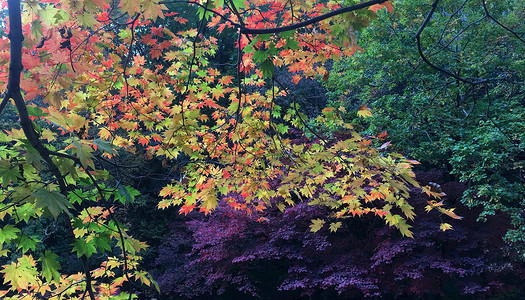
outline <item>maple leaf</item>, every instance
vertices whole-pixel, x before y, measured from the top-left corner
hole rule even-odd
[[[75,151],[77,157],[80,161],[84,169],[87,169],[87,167],[92,167],[90,168],[95,169],[93,159],[93,154],[92,156],[93,149],[90,147],[86,145],[82,145],[78,140],[74,139],[72,142],[72,146],[74,147],[74,153]]]
[[[180,214],[184,213],[186,215],[193,210],[196,206],[195,204],[187,205],[189,204],[184,204],[179,211]]]
[[[94,13],[86,12],[81,13],[83,14],[79,14],[77,18],[79,22],[83,27],[90,28],[97,24],[97,20],[95,19],[95,15]]]
[[[203,196],[203,201],[201,205],[201,209],[204,209],[204,211],[209,213],[210,212],[216,207],[218,203],[218,199],[215,191],[211,191]]]
[[[159,4],[160,1],[156,0],[144,0],[142,4],[143,5],[144,13],[144,17],[147,19],[151,19],[156,22],[157,17],[165,18],[164,17],[162,10],[167,10],[167,7],[163,4]],[[127,0],[130,1],[135,1],[133,0]]]
[[[372,12],[377,13],[378,10],[383,8],[386,7],[388,11],[388,12],[392,13],[393,11],[393,6],[391,1],[387,1],[387,2],[380,4],[376,4],[369,7],[368,9],[374,11]]]
[[[12,225],[7,225],[0,229],[0,245],[5,244],[3,243],[8,242],[16,238],[18,233],[20,232],[20,229],[19,229]]]
[[[34,260],[31,255],[25,255],[17,259],[17,263],[13,262],[8,265],[4,265],[0,273],[4,273],[4,282],[11,285],[10,289],[19,291],[23,290],[28,289],[29,286],[34,284],[37,280],[38,271],[37,271],[35,266],[36,264]]]
[[[365,118],[373,116],[370,110],[367,106],[363,104],[364,105],[359,106],[359,108],[357,114],[359,116]]]
[[[177,191],[178,190],[177,187],[170,184],[162,188],[160,192],[159,191],[159,196],[162,197],[166,197],[171,195]]]
[[[35,201],[35,205],[42,208],[56,218],[62,211],[71,216],[68,208],[72,208],[72,204],[67,200],[68,199],[57,190],[51,191],[45,188],[38,187],[33,195],[36,199]]]
[[[53,280],[56,282],[60,282],[60,275],[58,271],[62,268],[57,260],[58,256],[49,250],[46,250],[41,256],[39,260],[42,264],[42,273],[48,282],[50,282]]]
[[[438,207],[438,210],[442,213],[454,219],[458,219],[459,220],[463,218],[459,216],[454,213],[454,208],[449,209],[441,208],[443,207]]]
[[[120,7],[121,7],[123,13],[127,13],[130,15],[128,16],[133,16],[140,11],[140,2],[142,1],[134,0],[121,0],[119,6]]]
[[[139,55],[136,55],[133,59],[133,61],[134,65],[139,66],[143,66],[145,64],[145,60],[143,56]]]
[[[2,180],[2,184],[5,186],[9,185],[10,182],[16,182],[18,181],[18,177],[20,174],[18,169],[17,168],[13,168],[9,160],[0,160],[0,177]]]
[[[342,223],[343,222],[334,222],[336,223],[331,223],[330,226],[330,230],[331,232],[335,232],[341,227]]]
[[[47,5],[49,6],[46,6],[40,11],[39,16],[41,21],[48,27],[55,25],[56,25],[57,21],[56,17],[59,11],[58,9],[51,5]]]
[[[312,220],[312,224],[310,226],[310,231],[315,233],[316,232],[320,230],[324,225],[325,223],[325,221],[320,219],[314,219],[316,220]]]
[[[452,229],[452,226],[450,224],[446,223],[441,223],[440,226],[440,230],[444,231],[442,232]]]
[[[76,252],[78,258],[79,257],[84,256],[88,258],[93,254],[98,252],[93,241],[87,241],[82,238],[77,238],[73,244],[73,251]]]
[[[414,220],[415,215],[414,208],[410,205],[408,203],[404,203],[404,204],[400,206],[400,208],[407,218],[411,220]]]

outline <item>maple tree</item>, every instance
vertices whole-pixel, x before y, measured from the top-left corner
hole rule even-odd
[[[298,202],[327,207],[331,213],[312,221],[311,229],[318,232],[328,220],[333,232],[341,225],[337,218],[375,214],[407,237],[413,236],[407,221],[414,218],[413,207],[407,202],[410,186],[419,186],[410,167],[417,163],[398,154],[385,152],[388,142],[377,149],[372,144],[383,136],[361,136],[339,117],[342,109],[326,108],[316,120],[349,132],[344,139],[334,139],[332,133],[319,131],[308,125],[296,102],[290,107],[280,107],[277,100],[290,94],[273,75],[278,68],[294,73],[293,81],[329,74],[323,63],[359,52],[354,31],[368,25],[380,9],[392,10],[391,4],[384,0],[342,4],[335,1],[182,1],[130,0],[117,2],[102,0],[26,1],[10,0],[1,2],[2,8],[8,8],[9,18],[5,22],[9,36],[0,40],[2,65],[10,64],[0,75],[9,84],[1,87],[4,97],[0,105],[0,112],[13,103],[21,121],[0,133],[1,150],[0,173],[2,187],[0,217],[5,224],[0,230],[1,254],[14,257],[1,269],[7,289],[0,292],[4,299],[17,299],[24,296],[50,298],[131,299],[133,283],[156,285],[151,276],[140,267],[141,253],[147,246],[131,236],[115,216],[115,211],[138,195],[137,190],[122,183],[119,169],[130,168],[117,156],[121,151],[162,159],[164,164],[181,175],[160,191],[159,209],[181,204],[180,212],[186,214],[196,209],[208,214],[221,203],[254,215],[271,205],[283,209]],[[71,248],[81,262],[82,272],[62,275],[57,253],[49,249],[41,252],[42,241],[27,233],[26,226],[46,218],[64,220]],[[218,49],[216,37],[202,34],[206,27],[215,27],[219,32],[231,27],[238,31],[237,74],[221,74],[209,61]],[[198,23],[194,28],[173,31],[167,26],[156,26],[155,22],[164,18],[182,25],[188,20],[169,10],[170,5],[181,2],[198,7]],[[427,207],[458,219],[453,210],[444,208],[440,200],[430,200]],[[306,132],[315,137],[299,141],[291,138]],[[371,116],[368,107],[362,105],[359,114],[365,117]],[[439,199],[440,193],[423,186],[426,193]],[[139,45],[146,53],[134,51]],[[276,181],[280,188],[270,189]],[[98,253],[102,260],[93,258]]]

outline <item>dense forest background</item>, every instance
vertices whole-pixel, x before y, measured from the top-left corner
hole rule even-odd
[[[158,208],[159,194],[168,183],[184,181],[183,171],[190,158],[181,156],[170,162],[143,152],[118,151],[122,162],[138,167],[120,169],[108,163],[106,167],[126,190],[120,189],[121,198],[116,201],[114,214],[135,238],[149,245],[143,252],[140,264],[160,286],[160,293],[149,287],[125,283],[123,287],[135,291],[140,299],[474,299],[523,299],[525,274],[525,140],[525,6],[518,0],[492,1],[435,1],[393,0],[394,12],[382,10],[361,29],[355,22],[350,39],[361,48],[353,56],[329,63],[325,72],[294,83],[293,73],[278,66],[270,73],[272,84],[245,88],[267,92],[277,85],[289,92],[274,99],[283,111],[299,107],[306,121],[305,127],[288,129],[285,134],[292,144],[313,144],[319,136],[328,137],[335,143],[352,136],[342,123],[326,122],[322,111],[327,107],[336,107],[336,113],[364,137],[368,137],[380,153],[396,152],[421,163],[413,168],[421,186],[429,185],[447,207],[452,207],[461,220],[450,220],[426,209],[433,198],[412,186],[408,200],[417,217],[411,222],[413,238],[408,238],[372,214],[342,219],[336,231],[326,226],[312,231],[312,220],[319,220],[330,214],[330,208],[312,204],[293,194],[295,204],[282,211],[277,204],[253,215],[221,202],[211,214],[183,210],[179,207]],[[75,273],[82,269],[82,264],[63,237],[68,234],[65,219],[42,219],[30,221],[25,222],[24,232],[42,244],[10,245],[40,253],[48,249],[61,254],[57,259],[64,273]],[[134,51],[146,58],[145,66],[162,69],[163,59],[150,56],[151,28],[169,28],[174,32],[191,29],[200,22],[197,8],[172,2],[168,8],[189,19],[184,24],[159,18],[148,26],[136,28]],[[209,65],[226,75],[237,76],[237,30],[230,28],[220,31],[204,27],[201,34],[218,39],[218,50],[209,59]],[[0,129],[5,132],[17,126],[18,116],[14,107],[8,105],[2,113]],[[90,259],[93,265],[106,258],[106,254],[94,252]],[[9,264],[16,254],[0,256],[1,265]],[[1,140],[2,159],[9,156],[5,141]],[[283,182],[269,181],[270,190],[278,190]],[[451,223],[454,229],[442,228],[445,222]],[[213,108],[205,108],[205,114],[212,115]],[[41,98],[35,103],[45,106]],[[156,44],[164,42],[159,36]]]

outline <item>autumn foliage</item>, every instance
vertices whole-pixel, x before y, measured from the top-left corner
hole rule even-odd
[[[151,276],[140,267],[141,254],[147,246],[135,239],[117,219],[117,209],[134,200],[139,193],[122,182],[120,168],[134,168],[118,157],[121,152],[158,160],[178,174],[160,192],[159,209],[179,205],[182,215],[197,210],[208,214],[221,205],[255,216],[270,206],[283,210],[288,206],[303,207],[308,204],[323,212],[310,222],[309,228],[314,232],[326,228],[335,231],[343,225],[338,219],[352,216],[375,215],[407,237],[414,237],[408,222],[415,217],[414,208],[407,200],[411,188],[419,186],[411,169],[416,162],[386,151],[388,144],[384,136],[360,136],[339,116],[343,109],[327,107],[317,119],[318,123],[331,124],[345,134],[338,137],[307,124],[299,105],[279,106],[280,100],[291,95],[273,75],[280,69],[293,73],[293,82],[328,74],[325,63],[360,51],[354,31],[366,26],[375,18],[379,9],[393,10],[389,2],[379,0],[341,5],[334,1],[184,1],[197,9],[197,24],[187,24],[189,16],[180,15],[170,7],[175,1],[142,0],[112,1],[100,0],[26,1],[19,12],[20,1],[8,0],[9,17],[4,22],[9,36],[0,39],[1,78],[10,83],[0,87],[5,96],[1,106],[2,111],[14,102],[21,125],[4,129],[0,134],[1,220],[4,225],[0,231],[0,255],[13,257],[1,270],[6,288],[0,294],[5,300],[26,297],[112,299],[128,299],[135,284],[156,285]],[[237,74],[222,74],[210,61],[218,50],[218,40],[204,30],[237,30]],[[64,222],[70,247],[57,254],[44,242],[28,234],[28,225],[43,220]],[[73,252],[79,260],[83,270],[72,274],[60,273],[59,255]],[[422,190],[432,197],[426,207],[456,219],[460,218],[438,200],[441,193],[424,186]],[[365,105],[358,112],[363,118],[371,113]],[[450,225],[444,223],[433,230],[448,230]]]

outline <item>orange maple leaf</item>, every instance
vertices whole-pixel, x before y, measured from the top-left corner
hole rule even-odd
[[[195,204],[191,204],[191,205],[186,204],[184,205],[183,205],[179,211],[179,215],[180,214],[184,213],[186,216],[189,212],[193,211],[196,206]],[[201,209],[202,211],[202,208]]]

